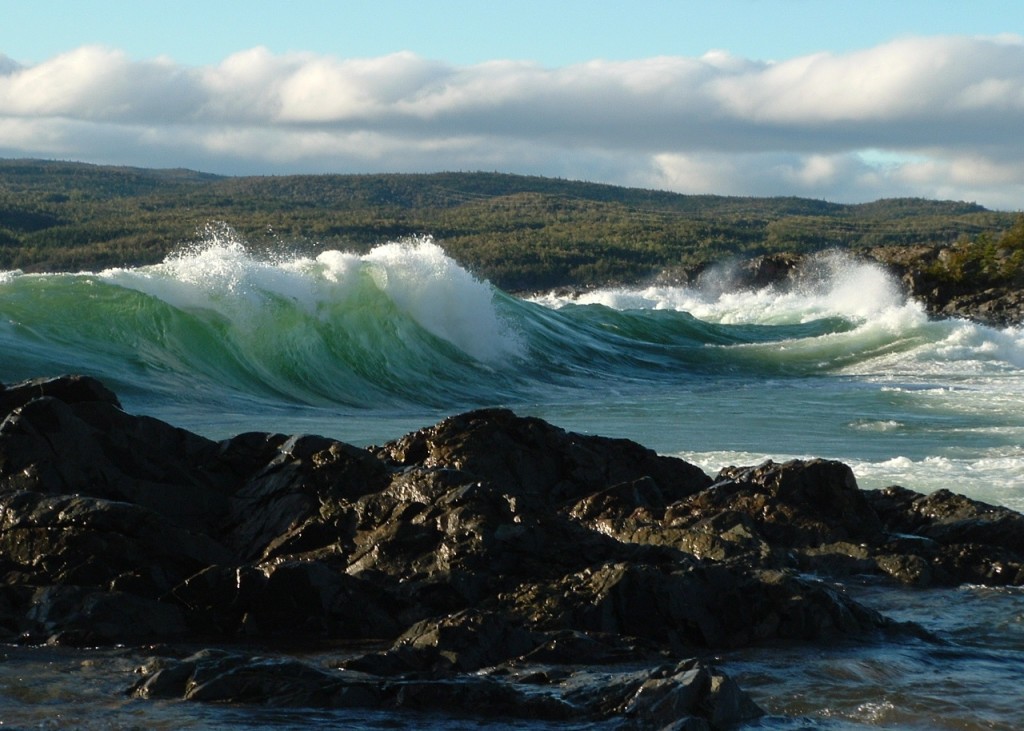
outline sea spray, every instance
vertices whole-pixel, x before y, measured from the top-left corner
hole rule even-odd
[[[877,264],[858,261],[840,252],[827,252],[807,265],[808,274],[786,286],[771,285],[761,288],[724,289],[715,277],[709,282],[702,280],[693,286],[616,287],[584,292],[578,296],[552,293],[537,296],[534,301],[550,307],[560,307],[569,304],[598,304],[617,310],[664,310],[686,312],[703,321],[727,324],[787,325],[837,317],[859,322],[883,316],[892,311],[906,311],[921,320],[925,319],[923,307],[902,297],[896,282]]]
[[[823,258],[812,275],[784,286],[735,291],[696,287],[609,288],[573,298],[548,294],[530,301],[515,298],[474,277],[428,238],[391,242],[364,254],[334,251],[311,256],[257,254],[223,226],[158,265],[78,274],[7,274],[0,281],[0,381],[73,371],[108,379],[128,405],[214,436],[253,429],[299,428],[362,443],[390,437],[458,411],[501,404],[582,431],[632,438],[662,452],[696,455],[821,456],[850,461],[869,473],[910,483],[915,467],[936,487],[944,477],[934,466],[949,464],[948,481],[956,488],[1015,501],[1024,459],[1014,448],[1024,442],[1024,337],[1020,328],[996,329],[958,320],[930,321],[919,304],[901,297],[898,285],[881,267],[840,257]]]
[[[735,292],[685,287],[608,289],[575,300],[554,296],[520,301],[472,277],[428,241],[390,245],[369,254],[326,252],[317,257],[255,257],[238,238],[221,237],[156,265],[94,274],[0,274],[0,382],[70,371],[94,374],[114,387],[128,411],[154,416],[218,439],[247,431],[313,432],[359,445],[378,444],[470,407],[504,405],[571,430],[634,439],[661,453],[681,455],[713,475],[720,467],[799,457],[828,457],[848,463],[864,489],[899,484],[920,492],[947,489],[975,498],[1024,509],[1024,335],[1020,328],[991,328],[959,320],[930,321],[917,303],[904,300],[895,281],[874,265],[827,266],[797,286]],[[896,619],[921,619],[950,642],[904,645],[891,652],[842,643],[815,654],[800,646],[726,655],[729,671],[773,713],[764,728],[904,726],[918,728],[946,719],[950,728],[976,720],[995,729],[1021,727],[1019,698],[992,688],[1013,688],[1020,677],[1024,596],[1019,589],[897,592],[887,586],[885,601],[851,579],[850,589]],[[110,666],[109,657],[56,666],[50,657],[33,669],[9,663],[11,688],[72,698],[65,705],[25,703],[32,724],[83,708],[82,681]],[[215,706],[201,708],[196,727],[281,722],[281,714]],[[183,704],[155,705],[167,728],[186,725]],[[291,709],[287,718],[296,726],[324,721],[323,713]],[[401,720],[362,716],[327,720],[360,727]],[[112,699],[122,687],[106,681],[96,698]],[[89,712],[108,713],[111,703],[100,699]]]
[[[463,269],[429,238],[421,238],[377,247],[363,258],[379,288],[428,331],[452,343],[476,359],[490,363],[505,357],[521,357],[524,353],[523,345],[509,325],[495,310],[491,286],[476,279]]]

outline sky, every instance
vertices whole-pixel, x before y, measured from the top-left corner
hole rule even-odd
[[[904,196],[972,201],[1001,210],[1024,210],[1024,0],[629,0],[520,0],[516,2],[452,0],[177,0],[173,3],[148,0],[0,0],[0,157],[32,157],[148,167],[181,167],[229,175],[484,170],[575,179],[681,192],[764,196],[791,195],[849,203]]]

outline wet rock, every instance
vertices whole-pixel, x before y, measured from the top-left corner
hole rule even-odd
[[[0,637],[73,644],[184,640],[373,642],[377,650],[339,661],[335,669],[214,652],[155,668],[137,689],[139,696],[384,708],[437,709],[460,703],[514,717],[620,719],[639,728],[719,727],[751,711],[734,685],[706,667],[672,665],[634,677],[622,672],[612,684],[581,679],[580,663],[631,663],[633,668],[764,642],[820,642],[847,637],[878,641],[922,633],[892,622],[852,600],[835,581],[857,574],[885,576],[907,584],[1024,584],[1024,516],[944,491],[925,496],[898,487],[861,492],[848,466],[824,459],[726,468],[713,479],[681,459],[660,456],[634,442],[577,434],[498,408],[458,415],[377,448],[361,449],[325,437],[248,433],[218,443],[120,409],[116,397],[95,381],[68,377],[4,387],[0,400],[7,411],[0,430]],[[529,682],[552,693],[524,692]]]
[[[747,289],[760,289],[765,287],[790,284],[795,280],[799,278],[801,265],[806,264],[806,257],[797,254],[787,253],[776,253],[759,256],[743,262],[735,271],[734,286]]]
[[[947,269],[947,263],[957,250],[956,246],[881,247],[867,251],[866,256],[883,264],[899,278],[907,294],[922,303],[931,316],[943,318],[958,318],[1000,327],[1012,326],[1024,322],[1024,295],[1019,282],[995,283],[990,275],[980,269],[978,260],[966,259],[955,266],[962,271],[956,279],[937,273]]]
[[[68,375],[54,378],[37,378],[5,386],[0,383],[0,416],[4,416],[34,399],[45,397],[51,397],[68,404],[98,402],[121,408],[120,401],[114,393],[99,381],[91,377],[79,375]]]
[[[343,667],[386,675],[415,672],[435,675],[455,672],[466,673],[498,665],[529,654],[543,644],[546,638],[542,633],[528,629],[504,615],[476,610],[464,610],[455,614],[438,619],[425,620],[412,625],[386,652],[368,655],[343,663]]]
[[[33,594],[27,614],[23,636],[36,641],[45,638],[51,643],[75,646],[89,646],[118,643],[139,643],[157,640],[182,640],[188,635],[188,629],[183,614],[178,607],[122,591],[103,591],[81,586],[65,585],[40,588]]]
[[[173,698],[209,702],[254,703],[277,706],[330,706],[338,694],[343,681],[336,674],[297,660],[286,658],[251,657],[219,650],[203,650],[183,660],[159,659],[140,669],[143,676],[128,692],[140,698]],[[366,705],[373,705],[371,696],[366,699]]]
[[[1024,552],[1024,516],[1010,509],[990,505],[943,489],[925,496],[898,486],[893,486],[879,491],[866,491],[865,495],[890,532],[915,534],[942,544],[963,543],[974,543],[1000,547],[1015,552]]]
[[[931,583],[953,585],[964,583],[996,585],[1024,585],[1024,516],[1006,508],[993,506],[942,489],[926,496],[896,485],[882,490],[866,491],[865,495],[892,536],[880,551],[879,565],[881,569],[904,583],[920,585]]]
[[[753,468],[726,468],[720,472],[714,486],[678,506],[673,506],[673,517],[689,510],[691,515],[704,515],[727,510],[748,516],[771,544],[789,547],[811,546],[850,540],[875,540],[881,535],[881,525],[873,509],[858,487],[851,468],[834,460],[795,460],[780,464],[770,461]]]
[[[421,712],[442,711],[470,718],[499,717],[538,720],[619,721],[618,728],[652,729],[661,728],[726,729],[762,716],[763,712],[732,680],[713,667],[693,659],[640,671],[589,673],[585,671],[561,675],[557,684],[544,694],[530,688],[538,682],[537,677],[439,674],[429,679],[418,676],[381,677],[351,670],[335,671],[288,658],[251,656],[206,649],[182,660],[156,659],[138,670],[142,677],[128,691],[133,696],[150,699],[180,699],[200,702],[249,703],[282,707],[367,708]]]
[[[233,547],[244,562],[321,548],[335,542],[344,529],[333,519],[337,517],[335,507],[381,489],[388,483],[388,470],[369,454],[350,445],[321,437],[247,434],[220,444],[220,458],[245,466],[245,455],[258,455],[256,462],[248,462],[249,471],[229,497],[223,521],[226,542]]]
[[[157,598],[189,575],[230,555],[226,549],[207,536],[193,533],[168,522],[152,510],[127,503],[75,495],[53,496],[29,492],[0,494],[0,551],[12,569],[38,583],[127,589],[137,594]]]
[[[10,412],[0,424],[0,492],[30,491],[53,495],[77,494],[116,501],[124,501],[145,507],[186,528],[206,531],[226,508],[227,487],[215,461],[216,443],[151,418],[127,415],[111,400],[65,402],[54,396],[45,395],[28,401]]]
[[[690,658],[673,666],[665,666],[646,673],[627,676],[600,691],[596,705],[604,707],[613,702],[612,712],[619,713],[642,728],[661,729],[715,729],[732,728],[742,723],[754,720],[764,715],[763,711],[729,678],[712,667]],[[578,702],[582,693],[576,693],[572,698]],[[592,694],[594,689],[588,689],[583,693]]]
[[[544,511],[553,506],[563,507],[610,486],[646,477],[654,481],[669,502],[694,493],[709,485],[709,479],[701,470],[677,458],[661,456],[629,440],[580,435],[562,430],[538,419],[518,417],[509,410],[491,409],[455,416],[384,446],[376,452],[383,459],[402,466],[417,465],[429,468],[448,467],[503,486],[511,496],[522,499],[533,510]]]
[[[894,627],[884,617],[856,603],[842,592],[818,582],[779,572],[737,571],[724,566],[698,565],[688,569],[630,564],[611,564],[572,575],[553,587],[525,593],[519,598],[521,612],[545,628],[567,628],[639,639],[682,655],[698,649],[739,647],[770,639],[820,640],[844,634],[854,636]]]

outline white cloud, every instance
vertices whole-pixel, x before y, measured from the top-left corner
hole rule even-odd
[[[500,61],[460,67],[401,53],[376,58],[346,59],[305,53],[276,55],[261,47],[239,52],[212,67],[185,67],[164,59],[136,61],[116,50],[88,45],[28,67],[0,55],[0,155],[54,156],[91,161],[149,165],[186,165],[216,172],[349,172],[493,169],[662,187],[686,192],[804,196],[859,201],[897,194],[963,198],[1005,208],[1024,209],[1024,150],[1018,141],[1024,112],[1024,37],[997,38],[943,37],[901,39],[850,54],[821,53],[767,64],[715,50],[698,57],[662,57],[617,62],[599,61],[551,69],[527,62]]]

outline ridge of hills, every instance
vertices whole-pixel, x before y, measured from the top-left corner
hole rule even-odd
[[[156,263],[178,247],[202,241],[212,226],[229,228],[256,250],[311,254],[332,248],[362,253],[383,242],[429,234],[461,265],[509,292],[565,286],[581,287],[642,280],[673,271],[684,275],[716,262],[790,252],[804,255],[833,247],[863,253],[880,249],[953,248],[993,241],[1016,224],[1020,214],[989,210],[974,203],[903,198],[848,205],[795,197],[744,197],[682,194],[567,180],[489,172],[336,175],[224,176],[187,170],[100,166],[74,162],[0,159],[0,270],[75,271]]]

